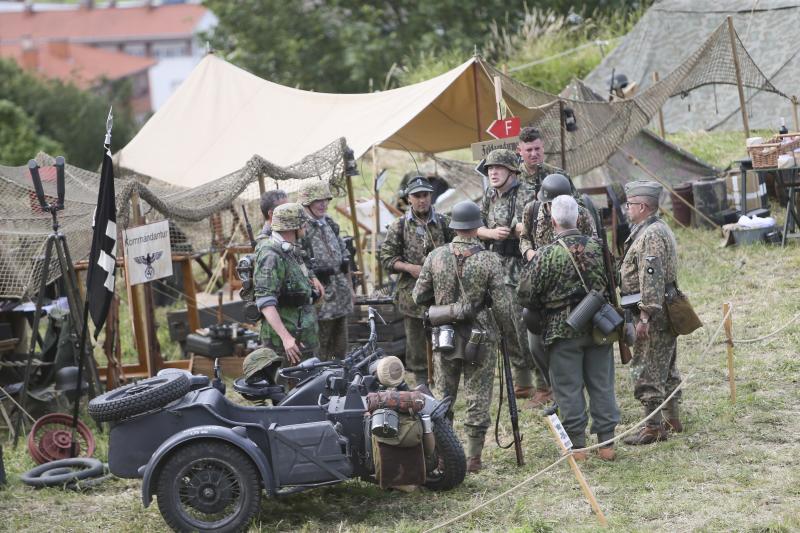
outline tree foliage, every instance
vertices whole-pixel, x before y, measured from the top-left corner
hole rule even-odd
[[[19,107],[10,101],[2,99],[0,103],[0,149],[0,163],[10,166],[19,166],[24,164],[41,150],[49,153],[62,153],[63,149],[59,144],[46,137],[37,133],[34,121]]]
[[[480,50],[491,35],[493,22],[500,23],[514,31],[524,21],[527,5],[519,0],[440,0],[433,2],[419,2],[415,0],[390,0],[371,2],[340,0],[281,1],[277,0],[206,0],[205,4],[220,20],[209,40],[227,59],[257,75],[278,83],[310,90],[333,92],[360,92],[391,87],[399,82],[391,74],[408,58],[423,54],[456,53],[466,60],[476,47]],[[628,7],[636,2],[629,0],[590,0],[580,4],[589,13],[598,8]],[[550,0],[536,3],[568,13],[573,3],[565,0]]]
[[[81,90],[73,85],[58,81],[44,80],[21,69],[12,61],[0,60],[0,95],[13,104],[17,111],[5,106],[2,117],[11,117],[22,136],[19,141],[0,152],[0,164],[20,164],[35,156],[39,150],[51,152],[57,148],[70,164],[89,169],[98,168],[102,160],[102,148],[109,106],[113,104],[114,112],[113,145],[116,150],[127,144],[137,131],[129,106],[130,83],[124,82],[107,84],[101,94]],[[5,120],[1,120],[0,129],[6,130]],[[21,120],[17,114],[20,109],[25,120]]]

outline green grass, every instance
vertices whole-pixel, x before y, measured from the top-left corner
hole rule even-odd
[[[679,340],[679,368],[689,379],[684,392],[683,415],[687,431],[665,443],[642,448],[619,446],[618,461],[609,465],[592,458],[581,467],[611,525],[608,531],[800,531],[800,470],[794,466],[800,449],[800,407],[798,403],[800,324],[793,325],[766,342],[736,346],[737,404],[729,402],[725,344],[719,340],[705,350],[707,339],[722,318],[722,302],[734,305],[733,328],[735,338],[751,338],[769,333],[795,316],[800,295],[800,251],[795,244],[783,248],[763,245],[719,249],[717,233],[693,229],[675,229],[679,244],[680,282],[707,327]],[[252,531],[421,531],[455,516],[517,484],[558,458],[557,450],[538,412],[523,408],[521,418],[526,467],[517,469],[512,451],[499,449],[490,436],[484,453],[485,471],[468,477],[463,485],[446,494],[421,490],[413,493],[385,492],[368,483],[353,481],[276,500],[264,500]],[[20,484],[18,474],[34,465],[22,447],[14,450],[4,446],[9,482],[8,490],[0,491],[0,529],[11,531],[163,531],[165,527],[155,504],[145,510],[139,498],[139,480],[113,480],[84,495],[53,489],[35,491]],[[549,473],[446,529],[452,531],[597,531],[598,525],[566,463]],[[617,395],[622,413],[621,432],[640,418],[627,367],[617,366]],[[456,429],[463,437],[463,403],[456,406]],[[506,415],[501,420],[501,441],[510,440]],[[106,458],[105,435],[97,435],[100,443],[99,457]]]
[[[713,132],[699,131],[697,132],[681,132],[667,135],[667,140],[692,153],[699,158],[719,168],[723,169],[733,164],[733,161],[747,156],[743,132]],[[766,138],[772,136],[775,132],[763,130],[751,131],[751,136],[762,136]]]

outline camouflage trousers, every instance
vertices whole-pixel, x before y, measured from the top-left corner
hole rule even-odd
[[[677,344],[677,337],[670,331],[668,322],[663,312],[658,312],[652,316],[649,322],[649,334],[647,339],[637,339],[633,349],[634,356],[631,362],[631,373],[634,384],[634,396],[644,404],[660,404],[666,396],[670,395],[680,382],[680,375],[676,366]],[[673,398],[680,399],[681,391]],[[635,318],[635,324],[639,324],[639,319]]]
[[[454,405],[456,400],[462,373],[464,381],[464,393],[466,408],[464,423],[467,440],[466,452],[468,457],[480,456],[483,448],[486,433],[491,424],[490,408],[491,408],[495,370],[497,359],[497,348],[490,345],[487,350],[488,354],[484,361],[479,365],[466,364],[460,359],[445,359],[439,352],[434,352],[434,376],[435,384],[439,397],[452,396]]]
[[[319,356],[321,360],[342,359],[346,356],[348,339],[347,320],[347,316],[326,320],[319,320]]]
[[[417,385],[427,382],[427,357],[426,344],[427,334],[424,326],[423,319],[410,316],[404,316],[405,342],[405,366],[408,371],[414,374]]]

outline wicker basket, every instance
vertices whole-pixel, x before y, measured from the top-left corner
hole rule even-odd
[[[800,148],[800,133],[794,132],[773,136],[767,143],[751,145],[747,149],[753,164],[753,168],[776,168],[778,165],[778,157],[783,154],[787,154],[794,155],[794,150]],[[780,142],[787,137],[795,137],[795,139],[786,143]]]

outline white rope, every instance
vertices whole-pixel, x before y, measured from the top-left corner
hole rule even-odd
[[[760,337],[749,339],[733,339],[732,342],[736,344],[756,343],[767,339],[774,336],[796,322],[800,317],[800,312],[788,322],[779,328],[772,332],[768,334],[764,335]]]

